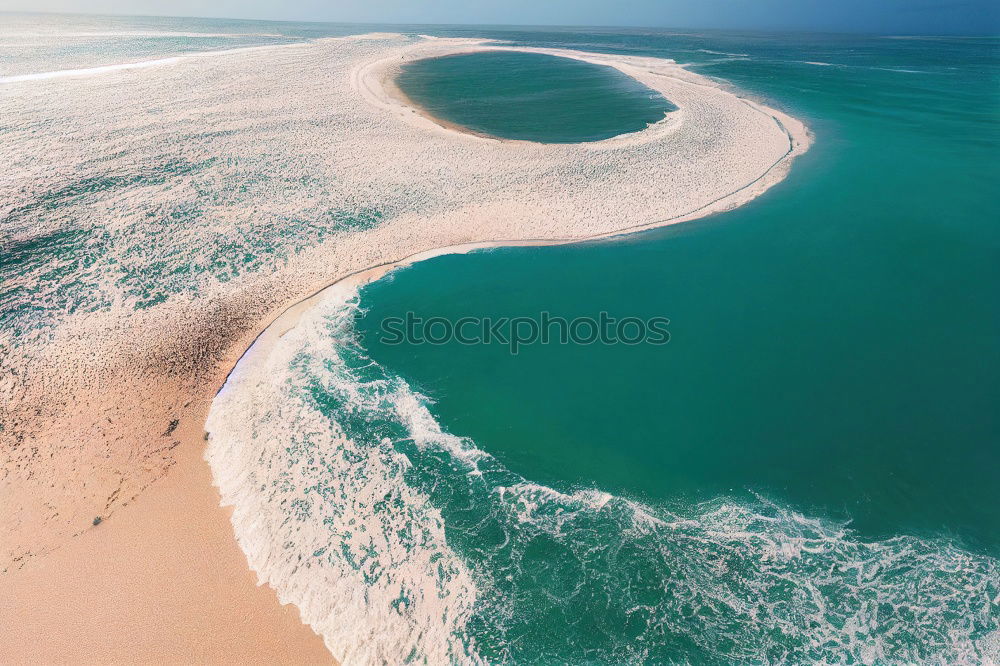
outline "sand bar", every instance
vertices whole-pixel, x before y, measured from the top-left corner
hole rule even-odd
[[[554,146],[476,137],[428,119],[384,84],[401,61],[492,48],[473,40],[416,40],[394,36],[371,36],[181,59],[170,65],[5,84],[3,103],[18,120],[1,151],[11,171],[0,184],[14,244],[65,231],[69,219],[85,234],[83,251],[103,250],[96,264],[62,282],[51,283],[47,265],[17,277],[26,303],[52,315],[36,334],[3,332],[3,459],[0,494],[2,612],[25,628],[6,644],[8,661],[73,654],[144,655],[127,632],[107,632],[116,622],[156,634],[151,608],[169,577],[172,602],[162,601],[163,627],[190,627],[191,642],[173,639],[176,658],[258,652],[307,662],[311,638],[288,639],[307,651],[299,658],[278,637],[296,613],[253,584],[235,544],[224,545],[225,512],[205,508],[216,501],[201,455],[206,407],[243,351],[281,313],[340,278],[421,255],[495,244],[569,242],[690,220],[742,204],[781,180],[791,160],[809,146],[803,124],[665,60],[557,52],[615,67],[664,94],[679,110],[644,131],[599,142]],[[268,646],[224,640],[209,648],[207,635],[230,636],[234,618],[193,610],[206,579],[216,582],[213,595],[261,626],[252,640],[275,640]],[[67,620],[115,590],[123,601],[105,617],[103,643],[96,625]],[[38,628],[63,626],[62,641],[41,654]],[[61,213],[40,218],[33,212],[56,193]],[[162,257],[192,264],[156,277]],[[160,234],[163,218],[184,220],[171,235]],[[202,483],[183,503],[169,497]],[[89,196],[74,195],[79,182],[87,183]],[[148,176],[167,165],[172,177]],[[167,551],[156,534],[179,544]],[[309,224],[318,217],[329,221],[329,229]],[[168,633],[146,643],[164,646]],[[204,620],[211,630],[185,624]]]

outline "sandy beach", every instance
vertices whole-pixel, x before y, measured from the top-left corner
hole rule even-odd
[[[294,605],[280,605],[273,590],[258,583],[235,539],[243,525],[229,521],[237,488],[216,489],[205,456],[205,423],[214,396],[255,339],[254,355],[266,355],[271,342],[292,328],[322,290],[346,278],[360,285],[397,265],[441,254],[509,244],[540,245],[591,239],[704,217],[748,202],[782,179],[792,160],[809,146],[809,135],[800,121],[737,95],[668,61],[575,53],[568,56],[616,67],[665,95],[680,108],[661,124],[590,146],[557,148],[473,136],[418,113],[386,83],[400,60],[483,49],[482,43],[463,41],[401,43],[389,37],[367,40],[333,40],[110,73],[73,80],[88,103],[65,99],[57,81],[20,82],[22,113],[71,117],[74,133],[58,145],[27,139],[9,159],[25,178],[37,163],[90,160],[88,142],[102,140],[87,117],[97,107],[121,106],[121,117],[143,116],[139,108],[178,85],[202,85],[168,117],[168,131],[176,131],[207,105],[214,105],[203,121],[215,127],[271,127],[271,117],[285,117],[301,131],[277,136],[269,148],[313,160],[302,173],[331,174],[362,190],[370,173],[389,174],[387,182],[372,187],[372,198],[393,187],[440,188],[440,172],[457,164],[475,165],[432,204],[422,194],[378,225],[299,249],[268,269],[239,275],[231,281],[203,281],[197,292],[177,294],[145,309],[119,305],[62,320],[45,343],[15,346],[1,361],[11,398],[3,408],[4,419],[0,525],[6,535],[0,565],[0,625],[15,628],[0,644],[0,662],[176,662],[329,663],[331,645],[303,624]],[[261,199],[216,205],[212,229],[240,225],[245,216],[310,214],[303,201]],[[359,138],[341,145],[314,130],[333,88]],[[583,184],[562,165],[575,159],[611,169],[604,182]],[[253,109],[215,100],[219,84],[240,95],[257,90]],[[286,98],[290,71],[307,88],[302,105]],[[349,163],[329,157],[369,144],[379,150]],[[148,86],[120,104],[114,97],[120,86]],[[667,155],[659,173],[647,178],[646,159]],[[225,148],[250,159],[258,147],[233,143]],[[191,243],[213,243],[209,232],[190,231]],[[159,117],[148,141],[157,142],[165,121]],[[109,215],[110,205],[86,211],[86,215]],[[499,174],[476,194],[484,173]],[[154,183],[143,196],[166,197]],[[624,191],[633,207],[619,210]]]
[[[207,405],[203,398],[186,426],[177,427],[178,450],[170,473],[147,489],[135,502],[117,512],[115,516],[44,556],[36,558],[19,570],[4,575],[0,597],[0,624],[6,628],[0,647],[0,662],[7,664],[70,663],[176,663],[319,664],[334,663],[320,638],[302,623],[294,606],[280,606],[270,588],[260,587],[233,538],[227,510],[222,509],[208,469],[201,458],[203,431],[196,417],[205,415]]]

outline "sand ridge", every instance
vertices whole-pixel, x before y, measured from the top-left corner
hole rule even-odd
[[[562,237],[497,239],[432,248],[350,274],[287,309],[255,341],[235,367],[213,405],[208,424],[210,443],[206,455],[226,505],[233,506],[233,525],[240,544],[257,574],[278,592],[280,600],[298,605],[306,622],[321,634],[333,655],[348,662],[391,663],[414,655],[432,662],[446,661],[465,651],[453,638],[476,600],[469,572],[448,554],[438,513],[406,515],[408,528],[365,515],[366,508],[389,496],[366,473],[359,484],[343,475],[343,507],[328,511],[300,492],[281,493],[296,473],[294,464],[281,460],[284,449],[298,445],[269,426],[289,418],[308,433],[316,448],[338,459],[340,450],[363,456],[334,424],[330,434],[308,409],[297,411],[295,399],[280,397],[282,382],[274,383],[305,341],[326,335],[324,313],[356,292],[357,288],[399,267],[436,256],[501,246],[550,245],[614,236],[628,227]],[[418,129],[457,141],[530,150],[546,146],[531,142],[494,139],[442,121],[414,107],[392,82],[401,61],[395,56],[361,66],[352,72],[352,83],[370,103]],[[750,113],[771,119],[786,143],[785,151],[753,178],[710,200],[693,199],[694,208],[671,217],[638,224],[640,229],[693,219],[746,202],[783,177],[789,160],[805,148],[809,137],[789,133],[785,121],[798,131],[797,121],[749,100],[739,100]],[[595,150],[612,150],[666,140],[683,126],[685,105],[674,114],[640,132],[580,146]],[[349,559],[362,559],[368,575],[377,577],[379,585],[355,587],[350,570],[341,570],[332,558],[319,557],[327,548],[357,549]],[[649,72],[634,65],[618,64],[622,71],[662,87],[661,76],[677,86],[719,92],[719,87],[690,79],[682,69],[678,76]],[[397,550],[390,535],[412,529],[423,534],[423,548]],[[482,51],[481,45],[443,44],[418,52],[421,56]],[[290,502],[316,518],[316,525],[289,519],[285,512]],[[359,540],[331,545],[324,537],[327,525],[338,534],[359,533]],[[408,599],[406,618],[385,611],[400,597]],[[323,467],[331,462],[318,454],[306,467]],[[573,58],[615,61],[575,52]],[[305,476],[295,487],[313,487]],[[434,567],[423,562],[426,557],[438,558]],[[288,549],[301,540],[303,552]],[[424,505],[417,497],[403,505]],[[660,61],[642,67],[669,67]],[[428,570],[439,571],[437,577],[425,575]]]
[[[180,463],[182,450],[203,447],[198,427],[182,438],[251,340],[286,308],[343,276],[419,254],[470,243],[564,242],[679,222],[737,206],[781,180],[790,163],[810,143],[806,128],[793,117],[744,99],[670,61],[590,54],[571,55],[618,67],[661,93],[679,108],[663,122],[634,134],[594,143],[551,145],[486,140],[443,127],[423,116],[385,87],[390,62],[485,48],[484,43],[375,35],[182,58],[168,65],[5,84],[1,105],[14,121],[0,152],[10,170],[0,182],[5,251],[33,253],[21,272],[3,276],[15,295],[3,304],[0,349],[4,402],[0,409],[0,528],[4,533],[0,570],[11,576],[34,558],[96,528],[94,517],[106,521]],[[59,254],[38,253],[48,239],[59,239]]]

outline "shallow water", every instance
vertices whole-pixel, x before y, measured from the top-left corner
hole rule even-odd
[[[421,60],[405,65],[396,81],[400,89],[414,102],[436,117],[475,131],[504,138],[556,143],[594,141],[642,129],[664,118],[665,114],[676,109],[660,95],[628,76],[610,67],[540,54],[524,53],[483,52]]]

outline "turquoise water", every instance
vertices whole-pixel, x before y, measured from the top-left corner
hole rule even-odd
[[[283,24],[271,25],[259,22],[181,18],[61,15],[0,14],[0,76],[17,75],[101,66],[160,58],[177,54],[296,42],[296,38],[282,33]]]
[[[525,53],[482,52],[421,60],[404,65],[396,83],[409,98],[435,116],[478,132],[506,138],[556,143],[595,141],[642,129],[664,118],[666,113],[676,108],[656,93],[634,79],[610,67],[541,54]]]
[[[504,470],[476,488],[418,456],[419,479],[448,519],[450,544],[477,568],[503,602],[483,609],[472,630],[484,655],[519,660],[864,660],[863,645],[878,645],[884,660],[926,660],[937,654],[931,624],[961,623],[981,638],[995,629],[1000,520],[998,422],[1000,331],[997,210],[998,57],[996,40],[896,40],[872,38],[803,38],[759,35],[671,36],[599,37],[602,48],[677,57],[710,50],[699,71],[728,80],[805,118],[817,141],[785,182],[745,208],[706,220],[618,240],[572,247],[501,250],[423,262],[363,290],[361,330],[367,355],[434,401],[429,408],[446,431],[466,437]],[[505,345],[387,345],[380,342],[379,321],[411,311],[420,316],[595,316],[602,310],[621,316],[668,316],[672,338],[668,346],[529,346],[513,357]],[[637,533],[624,502],[587,513],[581,500],[534,494],[529,501],[500,491],[526,480],[568,494],[596,488],[705,525],[724,512],[745,513],[749,532],[789,543],[826,543],[813,558],[773,569],[754,543],[723,544],[656,528]],[[530,43],[595,49],[594,38],[530,34]],[[938,597],[922,595],[964,568],[964,557],[974,558],[976,573]],[[863,607],[872,614],[852,646],[844,617]],[[809,630],[830,640],[823,649],[810,644]],[[718,565],[735,578],[720,582],[710,572]],[[474,82],[478,70],[469,66],[461,75]],[[481,105],[490,103],[490,88],[481,88]],[[687,540],[709,546],[684,551]]]

